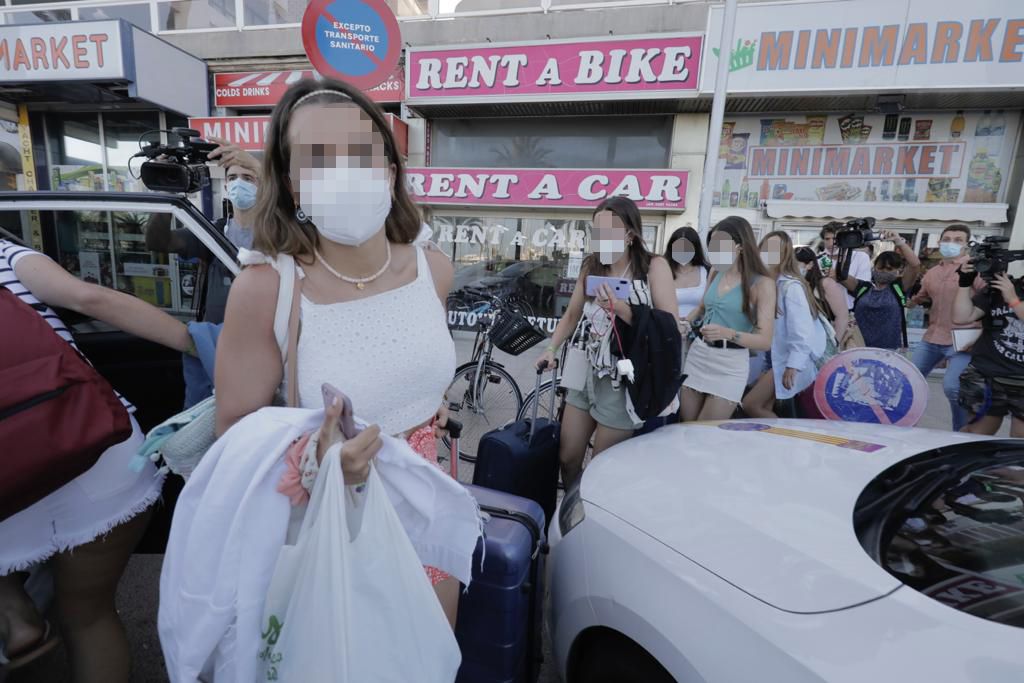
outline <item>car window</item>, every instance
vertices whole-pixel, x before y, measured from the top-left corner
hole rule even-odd
[[[0,227],[32,246],[32,239],[26,226],[37,222],[43,234],[50,236],[43,251],[79,279],[131,294],[183,321],[211,318],[205,314],[208,308],[217,312],[222,321],[224,305],[233,276],[232,272],[217,260],[189,230],[169,213],[169,207],[164,206],[127,211],[103,211],[101,202],[96,210],[83,210],[79,204],[75,209],[39,211],[0,211]],[[80,332],[106,329],[106,325],[90,320],[72,321],[73,330]],[[163,231],[164,238],[147,243],[147,231]],[[167,241],[172,234],[177,235],[176,242]]]
[[[1013,442],[981,442],[962,447],[942,449],[904,462],[882,473],[861,495],[855,514],[858,536],[865,548],[882,567],[908,586],[945,605],[984,619],[1024,628],[1024,448]]]

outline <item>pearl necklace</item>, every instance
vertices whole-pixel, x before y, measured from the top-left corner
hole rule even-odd
[[[363,278],[354,278],[343,275],[330,265],[318,250],[315,251],[316,258],[324,267],[329,272],[337,278],[343,281],[354,285],[360,290],[364,290],[367,284],[374,281],[383,275],[388,269],[391,263],[392,257],[390,242],[386,240],[386,260],[382,267],[374,274]]]

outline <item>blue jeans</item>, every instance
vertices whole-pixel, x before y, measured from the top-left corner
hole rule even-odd
[[[968,420],[967,411],[960,407],[958,400],[960,381],[960,376],[970,362],[971,357],[969,353],[956,352],[954,346],[939,345],[922,341],[915,351],[913,357],[913,363],[925,377],[944,359],[949,359],[943,381],[943,390],[951,408],[953,429],[958,432],[966,425]]]

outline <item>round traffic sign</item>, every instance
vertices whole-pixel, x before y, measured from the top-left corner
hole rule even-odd
[[[887,424],[906,426],[916,425],[925,412],[928,399],[928,383],[917,368],[903,356],[893,351],[874,348],[859,348],[843,352],[830,359],[819,371],[814,387],[815,404],[827,419],[853,422]]]
[[[321,75],[347,82],[363,90],[368,90],[385,81],[395,71],[401,51],[400,29],[396,17],[383,0],[311,0],[304,14],[301,31],[304,49],[313,66]]]

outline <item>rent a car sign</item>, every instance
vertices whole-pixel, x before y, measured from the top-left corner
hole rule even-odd
[[[11,83],[34,81],[55,81],[121,79],[126,78],[122,49],[121,24],[115,21],[7,26],[0,27],[0,82]]]

